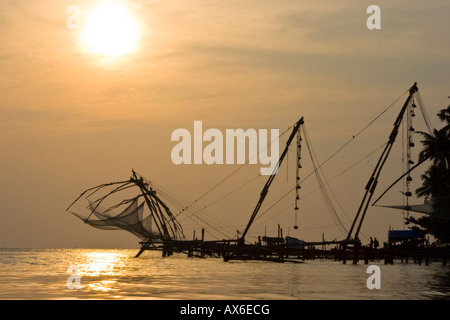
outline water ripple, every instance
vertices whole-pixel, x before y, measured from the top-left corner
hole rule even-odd
[[[61,249],[54,250],[10,249],[0,249],[0,299],[156,299],[237,300],[243,299],[298,300],[365,300],[450,299],[450,268],[436,263],[429,266],[397,263],[393,265],[379,265],[381,272],[381,290],[369,290],[366,285],[367,275],[367,265],[344,264],[334,261],[307,261],[302,264],[276,263],[252,261],[235,261],[226,263],[219,259],[198,259],[175,255],[168,258],[162,258],[159,252],[147,252],[138,259],[133,258],[137,250]],[[66,286],[69,276],[80,276],[80,288],[71,290]],[[75,266],[78,273],[67,273],[68,266]]]

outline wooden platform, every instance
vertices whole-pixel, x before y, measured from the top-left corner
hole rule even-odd
[[[436,247],[432,246],[411,248],[399,246],[377,249],[347,243],[343,241],[311,242],[306,242],[301,247],[297,245],[291,246],[281,241],[275,241],[270,244],[241,244],[236,240],[206,241],[198,240],[180,241],[152,242],[141,242],[142,248],[135,257],[139,257],[145,250],[155,250],[162,251],[162,256],[166,257],[178,253],[185,254],[189,257],[203,258],[207,257],[222,258],[225,262],[239,260],[255,260],[277,262],[303,262],[307,260],[325,259],[339,261],[345,264],[349,262],[355,264],[362,262],[367,264],[373,261],[382,261],[386,264],[393,264],[394,260],[403,263],[414,263],[427,265],[433,262],[438,262],[445,266],[450,257],[450,247]],[[324,249],[328,246],[334,246],[333,248]]]

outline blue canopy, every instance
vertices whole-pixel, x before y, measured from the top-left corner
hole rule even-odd
[[[417,232],[414,230],[390,230],[388,234],[389,241],[390,240],[400,240],[417,239],[418,237]]]

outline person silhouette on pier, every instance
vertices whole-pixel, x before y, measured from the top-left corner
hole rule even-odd
[[[379,247],[379,243],[376,237],[373,241],[373,245],[375,250]]]

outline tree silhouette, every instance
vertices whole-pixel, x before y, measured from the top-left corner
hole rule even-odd
[[[422,181],[422,186],[416,189],[416,196],[425,198],[425,202],[431,204],[433,208],[433,214],[429,216],[423,216],[417,219],[413,217],[406,218],[407,222],[417,225],[410,228],[422,234],[430,234],[442,242],[450,242],[450,105],[445,109],[440,110],[437,115],[440,120],[446,125],[439,130],[434,130],[433,134],[429,134],[424,132],[418,132],[425,138],[422,141],[423,148],[419,155],[419,160],[428,159],[431,161],[431,165],[421,177]]]
[[[450,105],[445,109],[441,109],[437,115],[440,120],[446,123],[448,124],[443,128],[440,130],[450,130]]]
[[[431,165],[425,173],[421,175],[422,182],[422,186],[415,190],[418,197],[425,197],[425,202],[429,202],[431,200],[440,199],[449,196],[448,191],[446,184],[448,181],[448,177],[445,176],[446,168],[443,162],[439,162],[435,165]]]

